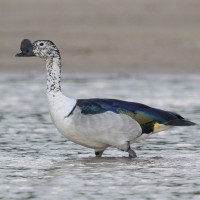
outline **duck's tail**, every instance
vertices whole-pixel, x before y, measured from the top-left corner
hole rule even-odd
[[[168,122],[166,125],[177,126],[191,126],[196,125],[196,123],[189,121],[185,119],[175,119],[173,120]]]
[[[177,113],[173,112],[169,112],[172,114],[176,116],[177,118],[178,119],[174,119],[168,122],[167,121],[167,125],[176,126],[192,126],[197,124],[193,122],[187,120]]]

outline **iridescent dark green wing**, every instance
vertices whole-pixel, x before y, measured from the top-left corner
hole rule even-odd
[[[165,111],[147,106],[143,104],[112,99],[79,99],[78,101],[77,99],[77,104],[81,109],[81,113],[86,115],[90,115],[103,113],[109,111],[111,111],[117,114],[124,114],[129,116],[138,122],[142,128],[143,133],[149,133],[154,131],[155,125],[155,124],[172,125],[176,126],[191,125],[195,125],[191,122],[187,121],[182,117],[176,113]]]

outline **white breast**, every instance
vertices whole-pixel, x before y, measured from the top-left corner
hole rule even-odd
[[[91,115],[86,115],[81,113],[81,109],[77,106],[75,107],[76,103],[76,99],[71,99],[66,97],[61,94],[54,96],[48,96],[49,108],[50,113],[51,117],[57,128],[65,137],[74,142],[91,148],[97,149],[101,149],[105,148],[109,146],[114,146],[120,148],[120,146],[129,141],[132,141],[136,138],[140,136],[142,131],[140,125],[133,119],[126,115],[121,114],[117,114],[113,112],[109,111],[104,113]],[[72,109],[74,111],[71,113]]]
[[[60,126],[62,126],[65,118],[68,116],[75,106],[76,104],[76,99],[69,98],[65,96],[60,92],[55,92],[57,93],[51,92],[53,93],[47,93],[48,105],[49,110],[50,114],[51,117],[57,128]]]

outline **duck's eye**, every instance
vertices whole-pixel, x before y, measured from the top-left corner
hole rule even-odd
[[[43,43],[38,44],[41,46],[42,46],[45,44]]]

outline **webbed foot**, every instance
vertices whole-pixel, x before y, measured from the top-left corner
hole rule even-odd
[[[129,158],[136,158],[137,156],[135,152],[135,151],[130,148],[129,148],[128,152],[129,154]]]
[[[95,153],[96,157],[101,157],[104,151],[105,150],[101,151],[95,151]]]

